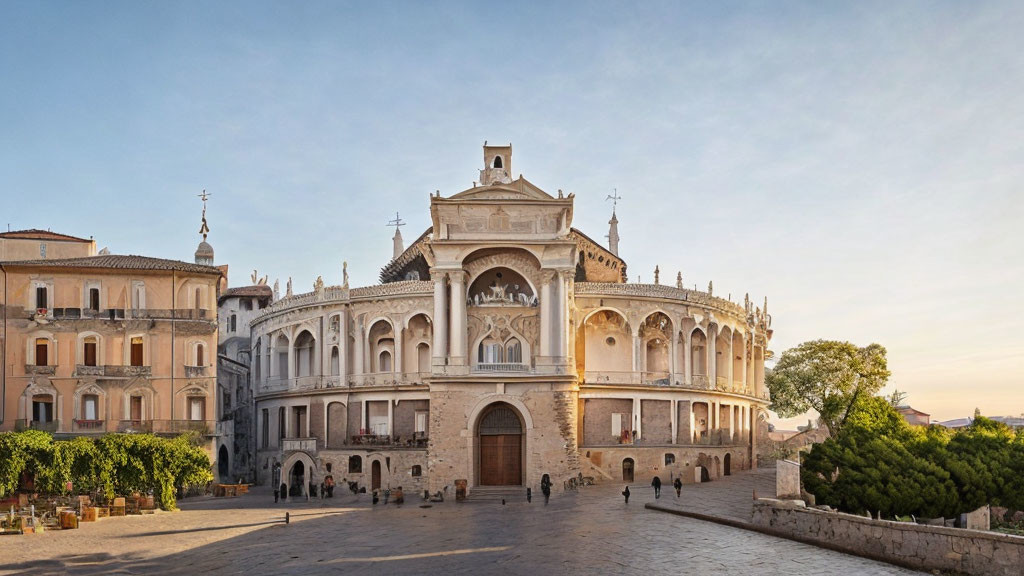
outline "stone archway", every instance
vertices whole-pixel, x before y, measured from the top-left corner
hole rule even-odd
[[[230,483],[229,453],[227,447],[222,444],[219,449],[218,454],[218,474],[219,478],[222,483]]]
[[[635,464],[634,460],[631,458],[625,458],[622,463],[622,481],[628,483],[634,482]]]
[[[308,495],[308,487],[310,482],[315,480],[316,465],[311,457],[304,452],[296,451],[286,458],[281,467],[282,472],[281,477],[281,483],[286,485],[286,493],[295,493],[299,495]],[[302,485],[293,489],[292,485],[294,480],[293,475],[295,471],[295,463],[303,462],[302,473]]]
[[[731,453],[726,453],[723,460],[724,471],[724,475],[727,476],[731,475]]]
[[[495,402],[482,411],[476,428],[478,486],[499,486],[522,485],[525,471],[524,459],[525,447],[525,426],[519,412],[511,405],[504,402]]]

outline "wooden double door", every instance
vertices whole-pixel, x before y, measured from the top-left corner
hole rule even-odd
[[[522,434],[480,435],[480,485],[495,486],[522,485]]]

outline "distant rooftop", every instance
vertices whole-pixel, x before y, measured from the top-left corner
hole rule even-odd
[[[33,229],[13,231],[0,233],[0,238],[60,241],[91,243],[94,240],[80,238],[68,235],[58,233],[47,230]]]
[[[235,297],[247,297],[272,298],[273,294],[272,288],[267,285],[264,284],[260,285],[256,285],[230,288],[222,293],[219,298],[219,302],[223,302],[225,299]]]
[[[135,255],[100,255],[88,257],[59,259],[17,261],[3,262],[3,266],[14,267],[80,268],[124,269],[129,270],[180,271],[193,273],[221,275],[221,271],[217,267],[195,264],[181,261],[148,257]]]

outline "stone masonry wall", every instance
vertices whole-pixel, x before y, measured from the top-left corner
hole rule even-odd
[[[1013,536],[989,532],[932,526],[872,519],[853,515],[806,508],[790,501],[763,499],[754,502],[752,523],[765,532],[919,570],[937,570],[984,576],[1019,576],[1024,558],[1024,537]]]
[[[672,439],[671,414],[671,402],[666,400],[641,400],[641,435],[638,444],[654,445],[669,444]]]
[[[619,437],[611,434],[611,413],[622,413],[626,415],[627,421],[625,425],[629,430],[632,426],[628,421],[632,413],[632,400],[626,399],[592,399],[584,399],[583,430],[584,440],[583,444],[589,446],[615,444],[619,442]]]
[[[634,462],[634,482],[642,484],[650,482],[656,474],[665,482],[670,478],[681,477],[684,483],[693,483],[695,478],[694,468],[717,457],[722,461],[727,453],[732,454],[732,472],[740,471],[745,447],[676,446],[644,447],[624,445],[620,447],[598,448],[585,448],[582,455],[611,478],[595,476],[595,481],[600,482],[608,481],[619,482],[622,478],[622,463],[625,458],[632,458]],[[708,465],[711,480],[721,477],[712,466]],[[674,460],[672,464],[665,465],[666,454],[671,454]]]

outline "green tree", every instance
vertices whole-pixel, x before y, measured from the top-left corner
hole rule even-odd
[[[767,376],[766,382],[772,397],[771,409],[783,417],[793,417],[812,409],[819,413],[822,421],[832,435],[836,436],[859,401],[872,397],[884,386],[890,374],[887,365],[885,348],[875,343],[861,349],[848,342],[816,340],[804,343],[783,353],[779,361]]]

